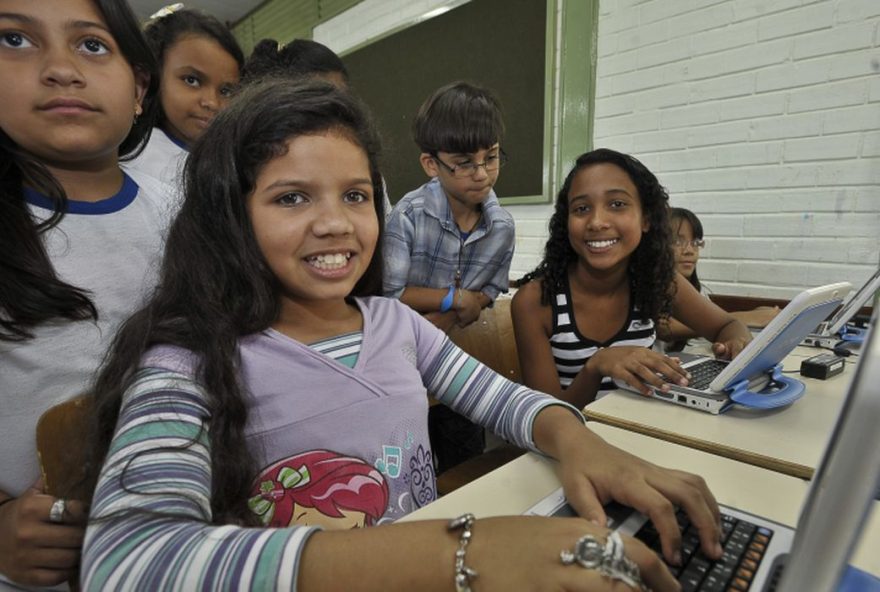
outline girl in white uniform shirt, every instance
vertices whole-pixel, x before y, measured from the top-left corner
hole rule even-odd
[[[226,105],[238,83],[240,69],[244,62],[243,53],[229,29],[215,18],[195,10],[181,10],[172,12],[149,23],[144,32],[160,66],[160,101],[159,124],[154,130],[149,143],[140,156],[125,166],[128,170],[139,170],[176,187],[190,146],[201,135],[215,115]]]
[[[155,122],[156,62],[125,0],[0,0],[0,161],[0,431],[0,590],[61,584],[71,576],[78,562],[84,527],[83,505],[76,501],[62,502],[43,492],[35,444],[35,425],[42,412],[86,390],[118,325],[155,285],[155,270],[174,205],[170,188],[151,178],[120,170],[119,159],[137,153]]]

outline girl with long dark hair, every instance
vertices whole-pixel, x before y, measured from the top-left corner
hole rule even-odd
[[[325,83],[298,85],[279,79],[245,89],[196,143],[185,168],[186,200],[169,233],[159,286],[150,302],[123,326],[94,390],[94,445],[88,468],[96,482],[83,558],[83,585],[86,590],[156,588],[168,589],[435,590],[468,589],[475,578],[481,590],[544,589],[611,589],[616,580],[595,570],[563,565],[559,554],[585,535],[608,535],[601,503],[614,498],[650,513],[660,529],[666,557],[674,561],[679,541],[672,505],[682,505],[698,524],[705,553],[720,556],[717,506],[700,478],[663,469],[613,448],[587,430],[578,411],[556,399],[509,382],[454,346],[442,332],[398,300],[380,297],[382,262],[380,235],[383,218],[377,137],[362,106],[348,94]],[[437,497],[427,428],[427,393],[517,444],[559,458],[561,477],[571,502],[584,518],[558,519],[518,517],[455,521],[452,532],[440,521],[387,524]],[[653,590],[677,589],[672,577],[638,541],[626,539],[627,561]],[[359,468],[330,489],[317,486],[336,465],[341,474]],[[315,451],[330,465],[313,471],[306,459]],[[290,516],[282,508],[291,492],[298,494]],[[331,530],[364,524],[378,526],[354,530]],[[378,490],[382,504],[372,512]]]
[[[155,118],[156,64],[133,14],[123,0],[1,0],[0,5],[0,278],[0,567],[0,589],[6,580],[25,585],[55,585],[68,579],[77,563],[83,532],[81,502],[57,500],[44,493],[35,446],[35,426],[43,411],[86,390],[118,325],[137,308],[153,285],[164,233],[173,209],[169,188],[152,179],[122,172],[119,162],[136,154],[147,138]]]

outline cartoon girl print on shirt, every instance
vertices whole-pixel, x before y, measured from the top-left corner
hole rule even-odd
[[[278,527],[319,525],[329,529],[347,529],[371,526],[385,514],[390,491],[381,472],[362,460],[326,450],[313,450],[284,459],[263,470],[256,482],[248,502],[251,511],[258,515],[265,526]]]

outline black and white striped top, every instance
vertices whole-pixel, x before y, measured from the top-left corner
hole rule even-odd
[[[603,343],[584,337],[577,328],[572,309],[569,283],[566,277],[564,292],[557,293],[552,301],[553,329],[550,339],[551,350],[563,390],[568,387],[589,359],[601,348],[619,346],[642,346],[650,349],[657,338],[653,321],[640,319],[637,309],[631,307],[625,323],[615,335]],[[612,379],[603,376],[600,390],[615,389]]]

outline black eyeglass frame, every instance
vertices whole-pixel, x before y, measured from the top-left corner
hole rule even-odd
[[[477,171],[479,167],[483,167],[487,174],[499,170],[510,160],[504,149],[499,147],[498,160],[497,168],[489,168],[489,164],[485,161],[481,163],[468,163],[460,165],[456,165],[450,166],[441,159],[436,152],[429,153],[431,157],[457,178],[463,178],[472,177]],[[462,171],[470,169],[468,172],[463,174],[457,173],[457,171]]]

